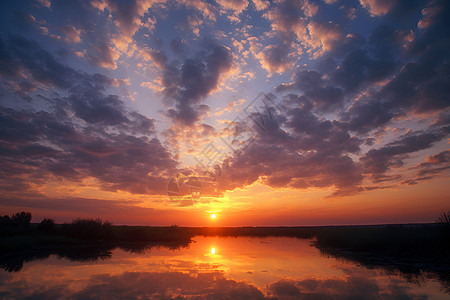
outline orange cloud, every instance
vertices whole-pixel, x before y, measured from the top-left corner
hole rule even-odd
[[[395,1],[389,0],[360,0],[361,5],[368,10],[371,15],[374,16],[381,16],[387,14],[391,9],[395,3]]]
[[[326,52],[331,50],[336,42],[341,39],[343,34],[341,29],[338,24],[328,23],[320,23],[312,21],[308,25],[308,30],[310,35],[310,39],[306,41],[310,46],[316,49],[319,49],[318,56]]]
[[[81,42],[80,33],[81,35],[81,30],[77,30],[74,26],[70,25],[67,25],[62,28],[62,32],[66,35],[65,36],[64,40],[68,43],[79,43]]]

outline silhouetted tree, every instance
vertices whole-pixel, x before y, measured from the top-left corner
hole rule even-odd
[[[11,218],[7,215],[3,216],[0,216],[0,226],[3,227],[7,227],[12,225],[12,223]]]
[[[37,229],[38,233],[39,232],[51,234],[56,233],[56,225],[54,220],[53,219],[45,218],[45,220],[44,218],[38,226]]]
[[[12,217],[12,222],[14,226],[19,227],[29,227],[31,220],[32,217],[30,212],[22,212],[14,214]]]

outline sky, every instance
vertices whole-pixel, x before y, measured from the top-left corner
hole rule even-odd
[[[2,1],[0,5],[0,203],[1,215],[24,210],[32,213],[35,223],[47,216],[63,223],[78,217],[100,217],[118,224],[201,226],[236,226],[323,225],[431,222],[450,207],[449,165],[450,101],[450,2],[409,0],[278,0],[169,0],[34,0],[30,1]]]

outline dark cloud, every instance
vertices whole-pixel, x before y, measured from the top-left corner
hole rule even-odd
[[[0,74],[8,78],[17,78],[18,75],[20,70],[16,67],[15,68],[16,62],[14,56],[12,55],[3,41],[0,36]]]
[[[276,7],[275,7],[267,12],[267,17],[273,23],[272,27],[280,32],[282,40],[286,42],[292,41],[296,38],[303,38],[306,34],[306,20],[302,5],[303,5],[303,1],[285,0],[277,3]]]
[[[380,81],[393,72],[395,65],[393,62],[386,60],[374,60],[369,57],[366,51],[362,50],[356,50],[347,55],[347,56],[337,70],[334,72],[332,80],[334,83],[346,89],[347,91],[352,92],[360,88],[365,83],[371,83]]]
[[[102,127],[92,126],[85,126],[81,127],[69,119],[64,119],[51,113],[42,112],[38,113],[18,111],[10,109],[1,109],[1,121],[5,126],[1,128],[1,154],[3,161],[1,168],[2,178],[13,177],[27,182],[39,184],[51,178],[57,178],[77,181],[89,176],[98,179],[103,189],[114,191],[119,190],[124,190],[136,193],[165,193],[165,184],[171,173],[175,172],[177,164],[169,151],[155,138],[137,137],[128,132],[120,124],[111,128],[123,133],[115,133],[109,132]]]
[[[368,41],[369,49],[373,54],[376,59],[383,60],[391,60],[396,58],[403,53],[404,49],[408,44],[410,38],[411,40],[415,37],[413,31],[399,30],[394,28],[387,25],[378,26],[370,36]]]
[[[360,165],[351,158],[349,154],[358,152],[363,141],[348,134],[339,122],[333,122],[316,116],[312,111],[313,106],[302,96],[296,100],[290,99],[292,104],[298,103],[299,107],[286,110],[284,116],[276,116],[272,119],[266,117],[264,112],[260,117],[266,118],[263,131],[254,124],[253,125],[256,135],[250,144],[227,159],[221,166],[223,171],[217,182],[221,189],[232,189],[238,186],[250,184],[260,178],[269,186],[280,187],[306,188],[311,187],[335,187],[337,194],[343,195],[359,191],[359,185],[362,180]],[[286,98],[293,98],[291,95]]]
[[[267,46],[261,53],[263,66],[271,73],[279,72],[280,73],[284,72],[288,68],[293,65],[293,58],[289,57],[290,51],[290,44],[281,43],[280,44],[272,45]]]
[[[350,107],[348,111],[343,114],[342,120],[348,121],[349,130],[354,131],[361,133],[366,133],[371,131],[377,128],[383,128],[384,125],[388,123],[391,119],[400,114],[400,111],[393,111],[389,110],[388,105],[382,102],[374,101],[370,99],[362,99]]]
[[[116,61],[120,56],[120,51],[116,48],[118,43],[122,42],[119,35],[122,34],[128,35],[132,33],[128,31],[133,27],[128,20],[134,16],[131,10],[137,8],[132,5],[134,1],[129,2],[129,9],[125,9],[117,14],[114,9],[103,11],[99,11],[95,4],[99,4],[101,2],[85,0],[70,2],[59,0],[51,1],[51,10],[65,16],[66,24],[61,24],[63,28],[68,28],[64,26],[72,26],[82,32],[83,41],[83,57],[94,66],[109,69],[117,69]],[[115,3],[115,1],[105,1],[106,8],[110,8],[110,2]],[[114,19],[107,18],[110,12],[114,15]],[[114,30],[113,26],[117,25],[118,30]],[[114,33],[115,41],[111,40]],[[127,4],[127,2],[122,3]]]
[[[360,3],[364,7],[369,11],[372,16],[380,16],[387,15],[388,18],[394,18],[404,20],[408,18],[412,13],[420,9],[420,7],[426,2],[422,0],[394,0],[390,1],[382,0],[361,0]]]
[[[298,90],[302,91],[304,95],[314,103],[314,108],[319,111],[323,112],[338,111],[343,105],[344,100],[345,100],[343,91],[340,88],[327,84],[327,82],[321,78],[321,76],[318,72],[312,71],[298,71],[294,77],[294,82],[295,86]]]
[[[292,84],[280,86],[277,91],[282,91],[293,87],[298,89],[314,106],[315,112],[342,112],[339,117],[348,130],[362,134],[366,134],[384,127],[392,120],[409,113],[425,113],[447,109],[450,104],[448,98],[450,82],[449,54],[448,50],[449,46],[448,31],[448,19],[443,16],[449,12],[449,5],[443,1],[436,1],[423,11],[424,16],[422,24],[423,32],[413,32],[409,30],[395,28],[385,25],[378,26],[366,41],[358,35],[350,34],[324,57],[319,60],[318,69],[322,72],[301,69],[294,75]],[[383,3],[368,1],[366,6],[381,11],[385,8],[387,13],[403,5],[399,2]],[[346,104],[350,108],[342,111]],[[331,67],[338,61],[337,68]]]
[[[124,190],[136,193],[165,193],[164,186],[171,173],[175,172],[177,163],[170,152],[165,148],[155,136],[154,121],[136,112],[128,111],[118,96],[105,94],[106,90],[114,81],[103,75],[80,73],[61,63],[37,44],[20,37],[13,37],[10,41],[10,50],[9,59],[5,61],[5,68],[15,62],[15,68],[30,74],[29,82],[59,89],[63,93],[67,93],[68,97],[59,96],[47,99],[53,108],[45,110],[20,110],[0,107],[0,154],[3,160],[0,166],[1,178],[10,178],[5,184],[4,189],[21,188],[27,183],[42,184],[53,178],[73,180],[77,181],[87,177],[95,177],[103,189],[114,191]],[[40,98],[31,93],[33,99]]]
[[[168,116],[184,125],[192,125],[200,119],[202,107],[198,104],[203,100],[213,91],[218,87],[219,81],[222,75],[230,70],[232,63],[232,57],[229,49],[223,46],[211,45],[205,52],[196,57],[186,59],[180,67],[176,67],[175,63],[169,64],[164,71],[163,78],[164,91],[163,92],[167,99],[175,105],[175,109],[168,110]]]
[[[114,14],[116,20],[120,27],[122,31],[129,35],[134,34],[139,25],[140,12],[139,11],[140,7],[139,6],[138,1],[134,0],[121,1],[111,0],[106,1],[108,9]]]
[[[86,86],[78,86],[71,89],[71,95],[69,99],[72,108],[76,116],[91,124],[100,123],[106,125],[116,125],[124,123],[128,121],[124,114],[124,109],[122,101],[115,95],[111,95],[105,96],[92,87],[86,88]]]
[[[276,73],[282,73],[291,68],[294,64],[296,60],[294,45],[297,41],[307,40],[307,19],[305,10],[309,7],[316,7],[316,5],[312,5],[307,1],[302,1],[285,0],[278,1],[272,9],[268,10],[265,16],[271,23],[271,28],[277,32],[277,41],[265,47],[258,55],[263,67],[271,74]]]
[[[153,63],[160,69],[162,70],[162,69],[166,68],[167,61],[167,57],[163,51],[161,50],[150,50],[149,54]]]
[[[411,133],[396,141],[387,144],[379,149],[371,149],[363,156],[360,159],[363,164],[365,172],[371,175],[374,180],[383,179],[385,174],[390,168],[403,166],[403,160],[408,157],[408,154],[431,147],[434,143],[443,139],[447,135],[444,133]]]
[[[75,90],[77,85],[81,85],[88,86],[95,90],[102,91],[113,84],[113,80],[101,74],[90,75],[73,69],[59,61],[50,53],[42,48],[37,42],[18,36],[10,36],[7,43],[0,40],[0,51],[1,67],[0,71],[5,77],[16,80],[22,84],[28,84],[34,86],[43,85],[49,88],[57,88],[65,90],[71,89]],[[28,81],[24,80],[24,75],[29,76],[33,79]]]
[[[409,55],[417,55],[413,61],[404,63],[399,72],[393,73],[394,77],[378,90],[368,90],[367,98],[352,105],[344,117],[349,120],[350,129],[362,132],[366,132],[383,126],[395,117],[409,112],[426,113],[445,109],[450,106],[450,102],[448,98],[450,82],[449,54],[448,21],[447,15],[450,10],[447,1],[436,1],[431,5],[434,13],[432,21],[427,22],[427,26],[423,25],[423,32],[408,45],[402,44],[402,37],[406,36],[404,32],[392,30],[384,26],[375,30],[370,40],[371,51],[377,56],[383,56],[393,58],[398,57],[401,53],[399,49],[407,47]],[[360,73],[361,66],[367,65],[363,59],[352,68],[350,63],[349,72],[339,71],[335,74],[345,75],[336,81],[348,87],[357,87],[374,80],[379,80],[387,77],[395,64],[387,62],[386,63],[373,61],[369,65],[376,66],[370,77],[370,72]],[[397,64],[402,61],[399,57]],[[346,72],[350,76],[345,76]]]
[[[36,42],[28,40],[19,36],[14,36],[9,39],[9,46],[7,50],[3,46],[4,60],[3,64],[11,68],[14,67],[18,71],[14,74],[17,80],[20,71],[28,72],[36,82],[47,85],[65,89],[71,87],[73,79],[79,79],[79,74],[72,69],[59,63],[51,54],[43,50]],[[13,75],[10,71],[7,75]]]
[[[264,130],[253,124],[255,136],[248,146],[227,159],[221,166],[223,172],[217,183],[223,190],[251,184],[259,178],[268,186],[301,188],[316,187],[335,187],[334,196],[346,195],[359,192],[367,188],[360,187],[366,175],[376,182],[399,180],[402,177],[390,175],[391,169],[402,166],[404,161],[411,153],[430,148],[437,142],[445,138],[448,134],[446,127],[431,126],[426,132],[409,133],[398,140],[387,144],[378,149],[372,149],[361,155],[361,145],[371,143],[372,137],[360,138],[372,128],[382,128],[394,115],[385,116],[389,110],[384,103],[362,98],[348,110],[351,112],[343,115],[342,120],[329,120],[320,116],[320,112],[334,104],[323,102],[323,108],[316,93],[326,86],[327,81],[316,71],[298,71],[294,77],[294,82],[290,89],[294,88],[303,91],[303,95],[286,94],[282,102],[284,107],[283,115],[275,115],[264,112],[260,113],[257,118],[251,118],[247,121],[265,117]],[[440,173],[442,169],[437,169],[435,173]],[[350,132],[356,132],[355,136]],[[347,119],[347,114],[351,116]]]

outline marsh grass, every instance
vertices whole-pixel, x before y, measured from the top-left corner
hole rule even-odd
[[[441,213],[441,215],[437,218],[436,223],[440,225],[443,228],[449,233],[450,233],[450,209],[449,211]]]

